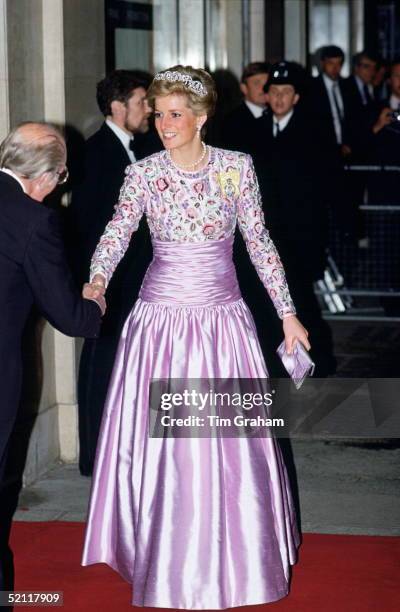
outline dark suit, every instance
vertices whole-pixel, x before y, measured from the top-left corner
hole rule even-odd
[[[322,277],[325,265],[325,250],[327,243],[326,181],[328,169],[326,165],[326,142],[318,140],[321,130],[313,129],[313,139],[310,139],[311,126],[308,118],[302,112],[295,108],[292,117],[287,125],[276,138],[273,134],[273,113],[263,118],[263,140],[260,144],[259,163],[263,163],[264,169],[260,176],[260,181],[266,224],[276,245],[284,266],[289,286],[300,320],[310,332],[311,353],[317,365],[316,374],[322,376],[333,371],[335,364],[332,352],[332,343],[330,329],[322,319],[320,309],[313,290],[313,281]]]
[[[24,326],[31,308],[34,303],[46,319],[59,330],[70,336],[96,336],[99,332],[101,313],[99,306],[94,302],[81,298],[67,266],[56,213],[25,195],[17,180],[0,171],[0,369],[3,381],[0,400],[0,481],[4,471],[7,446],[16,417],[20,394],[22,372],[21,355],[21,339]],[[2,490],[0,525],[1,562],[7,545],[12,512],[4,516],[4,508],[8,503]],[[0,567],[0,590],[3,575]]]
[[[343,88],[347,102],[351,127],[350,136],[350,145],[352,149],[352,163],[361,163],[369,161],[371,142],[371,129],[376,119],[378,107],[377,103],[373,98],[366,104],[363,103],[363,98],[361,94],[354,74],[343,81]]]
[[[354,130],[352,117],[353,107],[349,98],[344,79],[339,79],[338,83],[343,105],[343,115],[341,123],[342,141],[340,145],[337,141],[334,120],[328,92],[322,75],[312,79],[307,96],[306,107],[313,135],[319,132],[318,136],[319,142],[325,141],[325,154],[326,163],[329,168],[329,189],[327,189],[328,201],[331,212],[332,232],[338,232],[342,241],[344,236],[356,234],[358,212],[357,207],[358,202],[349,196],[349,179],[344,170],[344,163],[350,162],[350,158],[343,158],[341,145],[351,146],[354,140]]]
[[[387,125],[372,137],[372,153],[371,158],[374,163],[390,165],[400,166],[400,120],[393,118],[391,123]],[[381,102],[376,113],[378,115],[385,108],[390,109],[390,100],[388,99]],[[392,111],[387,111],[394,113],[393,109]],[[398,198],[396,202],[398,204]],[[385,203],[389,203],[387,200]]]
[[[260,135],[260,118],[255,118],[253,114],[244,101],[240,105],[229,113],[225,118],[222,124],[221,137],[222,135],[222,144],[224,148],[243,152],[253,155],[257,148]]]
[[[380,259],[386,263],[382,275],[382,283],[396,291],[400,291],[400,246],[398,238],[398,213],[388,213],[385,220],[380,214],[374,224],[370,226],[369,231],[374,242],[380,245]],[[400,167],[400,121],[393,119],[391,123],[386,126],[373,136],[371,162],[381,165]],[[372,172],[368,181],[368,199],[370,204],[400,206],[399,179],[400,175],[398,171],[388,169],[383,172]],[[389,297],[380,298],[388,316],[400,316],[400,297]],[[390,100],[382,101],[380,111],[384,108],[390,108]]]
[[[80,469],[82,474],[89,475],[92,471],[102,414],[119,338],[123,324],[136,299],[144,274],[151,259],[151,244],[147,226],[143,218],[138,230],[133,237],[129,248],[114,274],[107,289],[107,311],[102,323],[100,337],[95,340],[86,340],[81,355],[78,388],[80,452]],[[88,280],[91,257],[106,226],[112,217],[125,176],[125,170],[131,161],[122,143],[105,122],[100,129],[86,142],[83,181],[73,190],[71,204],[69,208],[72,254],[78,282],[82,283]],[[160,148],[158,137],[150,135],[135,135],[135,154],[138,160]]]
[[[363,98],[360,92],[355,76],[353,75],[344,80],[343,84],[350,111],[349,109],[351,128],[350,136],[351,156],[346,160],[348,164],[359,165],[367,164],[371,162],[371,154],[373,146],[373,140],[372,127],[376,120],[379,107],[378,103],[371,97],[368,103],[364,103]],[[363,213],[359,210],[359,206],[363,203],[363,198],[368,178],[366,171],[349,171],[346,176],[347,178],[347,189],[349,196],[349,201],[354,221],[352,233],[358,238],[364,238],[366,234],[365,219]]]
[[[337,150],[338,146],[334,123],[334,119],[332,111],[328,92],[322,74],[316,78],[312,79],[308,94],[308,99],[306,105],[311,117],[316,119],[323,128],[327,143],[333,150]],[[350,144],[350,108],[345,88],[343,79],[339,79],[338,84],[343,104],[342,135],[342,144]]]

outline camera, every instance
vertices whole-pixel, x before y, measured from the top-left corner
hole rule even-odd
[[[400,121],[400,112],[398,109],[397,111],[393,111],[389,113],[389,115],[393,122],[394,121]]]

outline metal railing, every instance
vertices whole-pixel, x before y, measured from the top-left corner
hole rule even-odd
[[[334,218],[330,221],[330,245],[324,277],[315,284],[315,291],[322,303],[326,312],[332,315],[357,314],[357,307],[355,303],[359,298],[376,298],[378,304],[379,298],[400,298],[400,166],[373,164],[375,165],[345,165],[346,172],[366,173],[365,188],[366,196],[357,208],[363,217],[366,235],[361,248],[356,241],[346,242],[340,232],[336,231]],[[373,176],[375,181],[380,175],[384,181],[388,173],[395,173],[395,180],[399,182],[399,203],[369,203],[368,195],[369,177]],[[376,181],[374,187],[376,192]]]

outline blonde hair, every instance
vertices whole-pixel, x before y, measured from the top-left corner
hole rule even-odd
[[[206,95],[201,96],[193,91],[183,82],[179,80],[173,80],[161,79],[153,80],[147,92],[147,100],[151,108],[155,110],[155,98],[166,96],[173,94],[185,95],[188,106],[196,116],[205,115],[209,118],[214,114],[217,97],[217,95],[214,81],[208,72],[202,69],[196,69],[191,66],[176,65],[162,72],[177,72],[183,75],[189,75],[193,80],[201,83],[206,91]]]

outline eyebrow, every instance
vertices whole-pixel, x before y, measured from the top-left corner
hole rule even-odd
[[[168,112],[182,112],[182,109],[168,109],[167,113]],[[163,111],[158,110],[156,107],[155,112],[161,112]]]

